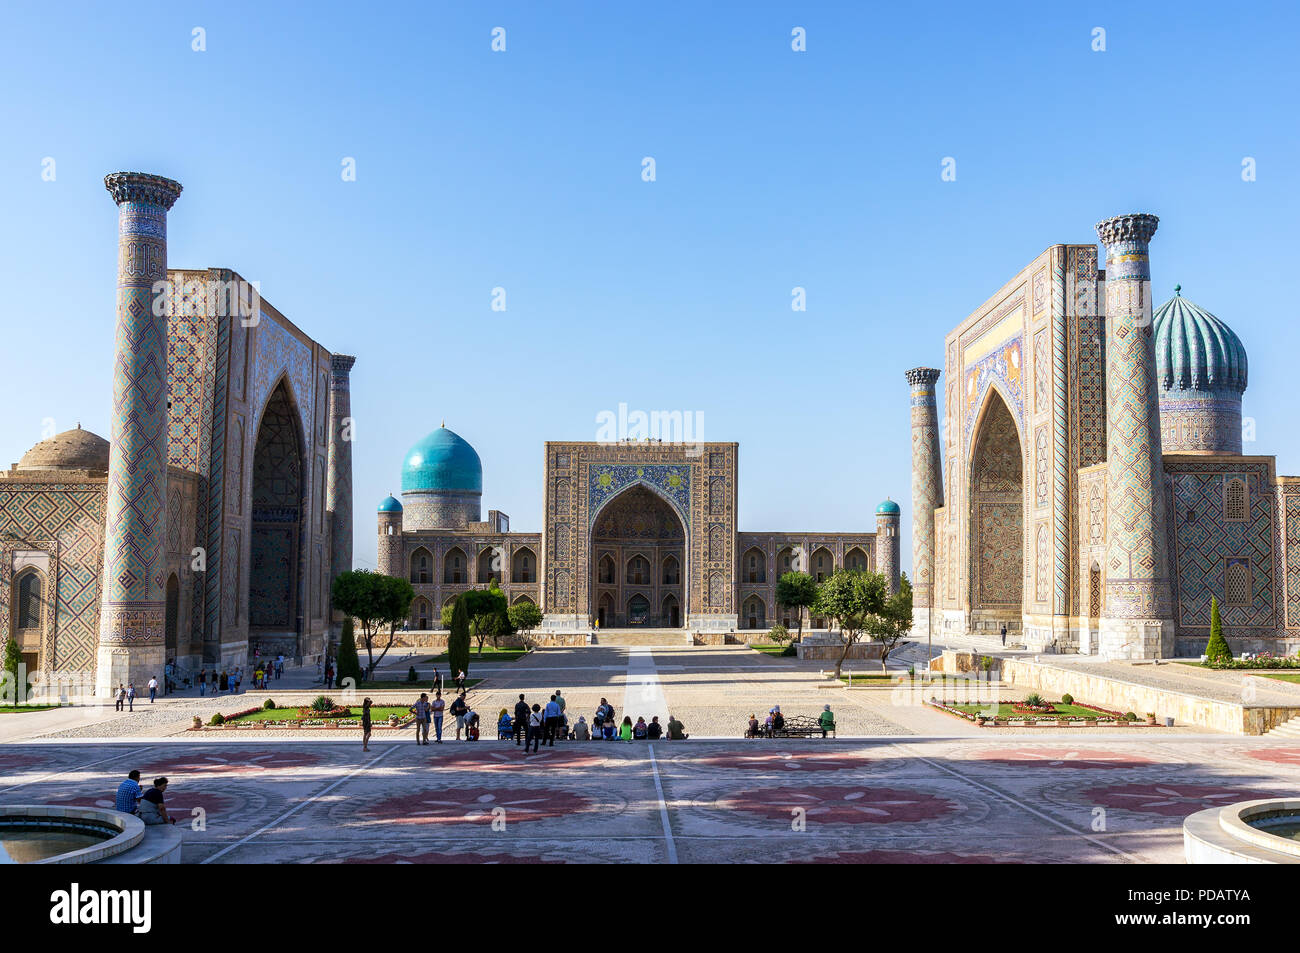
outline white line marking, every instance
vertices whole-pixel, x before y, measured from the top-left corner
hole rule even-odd
[[[305,807],[327,794],[359,773],[373,766],[389,754],[398,749],[399,744],[394,744],[375,758],[334,782],[318,793],[300,802],[268,824],[203,860],[200,864],[208,864],[278,825]]]
[[[659,806],[660,813],[668,855],[668,863],[674,865],[678,864],[678,860],[663,790],[652,744],[648,750]]]
[[[69,773],[74,770],[82,770],[102,764],[151,750],[149,746],[121,753],[89,763],[76,765],[63,769],[51,772],[28,781],[24,781],[6,788],[0,789],[0,795],[21,787],[42,782]]]
[[[1139,858],[1103,840],[1094,837],[1025,804],[1014,797],[982,783],[940,763],[915,752],[912,757],[977,787],[1034,815],[1043,820],[1124,858],[1133,863],[1143,863]],[[897,748],[906,749],[907,745],[895,743]]]

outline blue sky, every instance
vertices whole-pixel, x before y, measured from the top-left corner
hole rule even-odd
[[[1163,219],[1151,251],[1157,301],[1181,281],[1184,294],[1232,324],[1251,353],[1245,413],[1257,420],[1256,452],[1278,454],[1281,473],[1300,473],[1294,364],[1300,341],[1293,288],[1299,219],[1296,42],[1300,16],[1293,5],[1129,4],[980,4],[612,3],[226,4],[8,4],[0,48],[0,172],[8,228],[0,229],[0,273],[6,288],[0,462],[7,466],[39,439],[44,418],[109,434],[116,217],[101,176],[133,168],[176,177],[187,189],[170,216],[172,267],[228,266],[261,283],[263,295],[329,349],[353,354],[357,565],[374,565],[374,505],[394,490],[405,449],[443,419],[477,448],[485,465],[484,506],[509,512],[514,529],[541,529],[543,440],[595,438],[597,413],[619,406],[702,413],[705,438],[740,442],[742,530],[871,530],[877,501],[900,499],[910,539],[907,367],[942,364],[942,336],[1050,243],[1095,241],[1093,222],[1124,211],[1152,211]],[[791,312],[792,287],[807,288],[807,312]],[[941,182],[941,159],[956,158],[957,181]],[[806,28],[807,52],[791,51],[792,28]],[[506,52],[490,50],[492,28],[506,28]],[[357,181],[341,181],[342,158],[356,158]],[[506,288],[507,311],[491,311],[492,288]],[[655,157],[657,181],[642,181],[642,157]],[[1242,158],[1256,159],[1257,181],[1242,182]],[[1092,28],[1106,29],[1106,52],[1092,51]],[[206,52],[191,50],[193,27],[206,30]],[[43,158],[56,159],[56,181],[41,181]]]

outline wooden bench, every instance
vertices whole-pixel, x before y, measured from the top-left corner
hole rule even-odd
[[[773,729],[771,737],[800,737],[805,738],[820,737],[822,733],[822,728],[818,719],[813,717],[796,715],[786,718],[783,726],[779,729]],[[827,731],[833,735],[834,731],[833,724]]]

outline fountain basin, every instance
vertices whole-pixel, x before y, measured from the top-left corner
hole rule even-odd
[[[174,827],[147,827],[138,817],[107,809],[72,806],[24,805],[1,805],[0,810],[0,864],[180,863],[181,835]]]
[[[1184,823],[1184,854],[1188,863],[1239,864],[1255,863],[1300,864],[1300,799],[1261,799],[1208,809],[1189,816]]]

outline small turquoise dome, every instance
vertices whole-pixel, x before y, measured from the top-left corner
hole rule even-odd
[[[402,505],[394,496],[390,495],[379,504],[378,513],[401,513],[403,509]]]
[[[1175,295],[1153,314],[1157,372],[1161,387],[1166,390],[1233,391],[1240,395],[1246,389],[1248,365],[1246,351],[1238,336],[1220,319],[1181,296],[1179,286],[1175,286]]]
[[[444,425],[419,441],[408,451],[403,463],[401,479],[402,491],[454,491],[474,493],[482,493],[482,465],[478,455],[471,445]]]
[[[887,499],[878,505],[875,511],[877,515],[900,515],[901,511],[899,505],[890,499]]]

